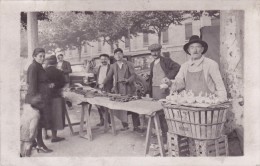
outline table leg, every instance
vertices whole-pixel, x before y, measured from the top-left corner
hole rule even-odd
[[[70,134],[73,135],[74,135],[74,133],[70,119],[66,108],[65,110],[65,115],[67,119],[69,128],[70,128]]]
[[[161,128],[159,118],[159,116],[156,112],[154,119],[155,126],[156,130],[157,137],[160,150],[160,152],[161,156],[165,156],[164,143],[163,145],[162,137],[160,133]]]
[[[92,141],[92,134],[90,122],[90,113],[92,106],[92,104],[88,104],[84,106],[89,108],[85,109],[87,110],[86,116],[86,120],[87,134],[90,141]]]
[[[80,128],[79,133],[80,137],[84,137],[83,130],[84,122],[85,112],[84,105],[86,105],[82,103],[81,105],[82,105],[81,115]]]
[[[108,129],[108,109],[106,108],[104,108],[104,133],[106,133]]]
[[[111,122],[112,129],[113,135],[116,135],[116,130],[114,118],[114,110],[110,109],[109,108]]]
[[[150,141],[152,130],[152,125],[151,125],[153,121],[154,117],[153,116],[149,116],[148,124],[147,129],[146,137],[145,144],[145,156],[149,153],[150,145]]]

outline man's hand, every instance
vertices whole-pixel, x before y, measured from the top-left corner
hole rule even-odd
[[[170,87],[172,83],[171,80],[166,77],[161,80],[161,84],[166,84]]]
[[[104,87],[104,84],[100,84],[99,87],[101,89],[105,88]]]
[[[50,83],[49,86],[49,88],[54,88],[55,86],[55,84],[54,83]]]

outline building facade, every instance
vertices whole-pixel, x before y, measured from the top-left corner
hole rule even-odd
[[[183,50],[183,45],[189,40],[190,36],[195,35],[200,35],[200,29],[205,26],[210,26],[215,24],[216,20],[212,20],[210,17],[204,16],[199,20],[186,20],[180,25],[170,25],[170,27],[161,34],[161,43],[163,47],[161,52],[168,52],[168,54],[172,59],[180,64],[184,63],[188,58],[186,54]],[[130,39],[123,39],[124,42],[118,42],[118,46],[124,50],[124,54],[128,55],[149,54],[148,47],[150,45],[158,42],[158,38],[157,34],[153,34],[139,33],[138,36],[134,37]],[[92,57],[96,57],[102,53],[106,53],[112,56],[111,46],[103,42],[103,40],[100,40],[96,42],[91,42],[88,44],[83,45],[81,52],[81,61],[87,58]],[[78,50],[66,50],[65,53],[65,58],[73,63],[79,62]],[[116,48],[116,46],[113,47]]]

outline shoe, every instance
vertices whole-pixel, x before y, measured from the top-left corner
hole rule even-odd
[[[44,138],[46,140],[50,138],[50,136],[49,135],[45,135]]]
[[[52,139],[51,138],[51,142],[57,142],[65,140],[66,139],[61,137],[57,137]]]
[[[123,127],[123,128],[119,130],[121,131],[125,131],[129,129],[129,127]]]
[[[37,142],[35,141],[33,141],[31,147],[32,148],[36,148],[37,146]]]
[[[53,150],[46,148],[48,147],[43,147],[37,146],[36,148],[38,153],[42,152],[45,153],[49,153],[53,152]]]
[[[145,130],[138,128],[140,127],[136,127],[136,129],[135,127],[133,131],[140,133],[143,133],[144,131]]]
[[[97,126],[103,126],[104,124],[104,122],[101,122],[96,125]]]

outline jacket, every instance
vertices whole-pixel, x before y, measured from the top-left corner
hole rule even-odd
[[[61,89],[65,86],[66,82],[65,81],[65,77],[63,73],[58,69],[54,66],[50,66],[46,68],[46,73],[48,78],[50,82],[55,84],[55,86],[54,87],[50,89],[50,97],[52,98],[61,97]]]
[[[50,90],[48,86],[49,82],[46,72],[43,68],[41,64],[40,64],[34,60],[33,60],[32,64],[29,67],[27,71],[27,80],[28,88],[27,93],[25,99],[25,103],[31,104],[32,100],[33,97],[39,94],[41,95],[44,105],[42,109],[39,109],[41,115],[40,117],[39,128],[43,127],[47,129],[50,128],[50,97],[49,99],[50,94]]]
[[[113,87],[113,77],[109,79],[104,85],[104,91],[109,92],[111,92],[111,90]],[[99,66],[97,73],[95,76],[96,76],[95,79],[97,83],[97,87],[98,85],[98,77],[99,79],[100,70],[101,66]],[[106,73],[107,75],[110,69],[110,64],[108,64],[107,69],[107,71]]]
[[[126,94],[134,95],[136,89],[135,88],[135,81],[136,75],[135,70],[132,63],[128,61],[123,60],[122,62],[126,67],[125,71],[124,72],[124,77],[127,81],[126,85],[125,83],[126,89]],[[114,89],[116,94],[120,93],[119,91],[118,82],[119,80],[117,75],[118,71],[118,66],[116,62],[115,63],[111,65],[110,69],[107,74],[107,76],[104,81],[103,84],[105,85],[111,78],[112,80],[114,75]]]
[[[166,77],[170,79],[174,79],[178,72],[179,72],[180,66],[179,64],[175,62],[170,58],[160,56],[160,62],[159,62],[163,71],[164,71]],[[149,93],[151,97],[152,95],[152,84],[153,74],[154,60],[150,65],[150,69],[149,86]]]
[[[68,83],[69,83],[69,73],[72,73],[71,64],[67,61],[63,61],[62,66],[61,67],[65,77],[65,82]]]

